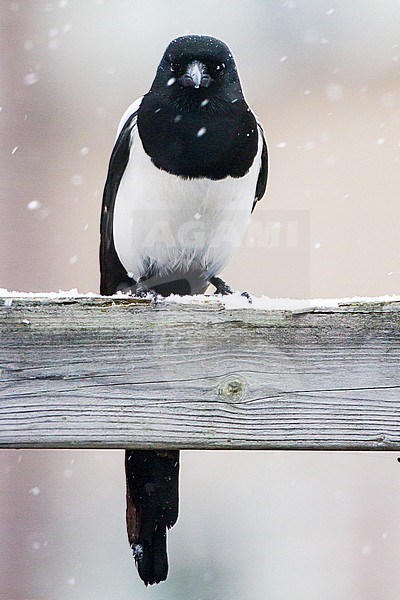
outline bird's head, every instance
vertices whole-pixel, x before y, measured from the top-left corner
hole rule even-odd
[[[233,56],[227,45],[219,39],[201,35],[189,35],[175,38],[168,46],[159,65],[156,76],[152,85],[151,91],[174,98],[187,96],[201,100],[209,95],[216,96],[222,96],[231,101],[235,98],[242,98],[239,77]]]
[[[258,148],[258,137],[256,121],[242,94],[239,77],[232,53],[224,42],[212,37],[196,35],[189,35],[174,39],[168,46],[162,58],[149,93],[145,94],[141,102],[137,119],[138,131],[144,150],[158,168],[184,178],[222,179],[228,176],[240,177],[248,172]]]

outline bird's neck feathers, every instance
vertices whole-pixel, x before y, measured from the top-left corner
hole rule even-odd
[[[143,98],[138,115],[138,130],[145,151],[157,167],[170,173],[186,178],[197,178],[222,179],[229,176],[241,177],[248,173],[258,149],[258,137],[256,120],[243,98],[239,86],[237,95],[231,98],[227,95],[219,94],[217,90],[191,90],[192,93],[178,92],[164,97],[152,89]]]

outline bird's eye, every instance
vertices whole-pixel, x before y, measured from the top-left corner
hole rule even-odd
[[[180,63],[176,62],[172,62],[170,66],[170,67],[171,72],[178,74],[182,71],[182,66]]]
[[[214,78],[219,76],[222,75],[225,69],[225,63],[218,63],[214,65],[210,70],[211,73]]]

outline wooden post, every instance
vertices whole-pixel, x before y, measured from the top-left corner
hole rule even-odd
[[[400,450],[400,302],[352,304],[304,311],[227,310],[215,300],[201,305],[188,305],[165,302],[153,305],[146,301],[128,298],[37,299],[26,297],[5,300],[0,309],[0,447],[39,448],[138,448],[378,450]]]

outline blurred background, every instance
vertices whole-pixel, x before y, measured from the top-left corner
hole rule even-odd
[[[399,0],[212,0],[141,1],[137,0],[0,0],[0,287],[23,291],[53,291],[76,288],[83,292],[98,290],[98,236],[101,195],[117,125],[127,106],[149,88],[162,53],[171,38],[187,33],[204,33],[222,38],[231,48],[237,60],[247,100],[264,125],[271,159],[268,193],[258,207],[245,240],[222,275],[236,288],[275,297],[336,297],[400,293],[399,121],[400,5]],[[11,451],[0,451],[0,600],[140,599],[243,600],[396,600],[400,597],[400,467],[393,453],[184,452],[182,463],[180,520],[169,536],[170,574],[167,583],[145,590],[135,571],[125,534],[123,456],[121,451]]]

